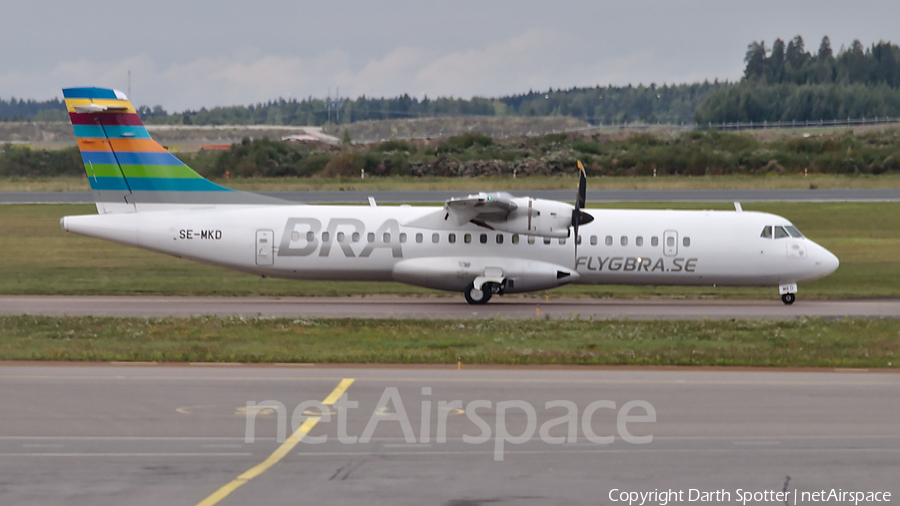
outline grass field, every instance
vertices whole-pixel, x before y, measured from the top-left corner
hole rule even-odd
[[[21,316],[0,318],[0,360],[52,360],[210,362],[442,363],[452,367],[460,356],[465,364],[580,364],[777,366],[788,367],[895,367],[900,356],[900,325],[896,319],[868,319],[772,321],[622,321],[533,320],[527,321],[493,320],[473,322],[421,320],[334,320],[254,319],[207,317],[187,319],[103,318],[62,318]]]
[[[390,190],[453,190],[476,191],[573,189],[577,186],[577,179],[572,177],[531,176],[518,178],[498,177],[455,178],[424,178],[400,177],[359,179],[314,177],[308,178],[253,178],[211,179],[216,183],[235,189],[249,191],[304,191],[367,190],[371,191]],[[900,174],[883,174],[879,176],[819,174],[810,176],[796,175],[673,177],[603,177],[589,178],[587,188],[601,190],[624,190],[637,189],[646,190],[737,189],[807,189],[813,187],[821,189],[856,188],[900,188]],[[90,191],[90,186],[84,177],[53,177],[49,178],[12,178],[0,179],[0,191],[8,192],[31,191]]]
[[[93,205],[3,205],[0,212],[0,294],[161,294],[181,295],[288,296],[352,295],[382,293],[416,295],[433,294],[458,298],[460,294],[438,292],[392,283],[336,282],[311,282],[264,279],[137,249],[66,233],[57,225],[61,216],[96,213]],[[772,212],[789,218],[808,236],[832,251],[841,259],[841,267],[833,274],[821,280],[800,287],[799,298],[900,297],[900,203],[754,203],[744,205],[745,209]],[[679,297],[776,298],[775,288],[649,287],[575,285],[550,292],[559,295],[597,297]],[[731,209],[730,204],[643,203],[619,203],[607,207],[697,209]]]

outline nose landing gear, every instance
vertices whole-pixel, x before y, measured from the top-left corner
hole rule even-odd
[[[782,300],[785,305],[790,305],[794,303],[796,299],[797,287],[797,283],[791,283],[789,284],[783,284],[779,286],[779,291]]]

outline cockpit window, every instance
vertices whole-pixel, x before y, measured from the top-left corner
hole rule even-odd
[[[760,235],[761,238],[772,239],[774,234],[775,239],[785,238],[789,237],[800,238],[804,237],[795,226],[788,225],[786,226],[765,226]]]
[[[799,238],[803,236],[796,227],[792,226],[785,226],[786,231],[789,233],[791,237]]]

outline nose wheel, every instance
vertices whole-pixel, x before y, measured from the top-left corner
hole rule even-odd
[[[797,283],[787,283],[779,285],[779,291],[782,300],[785,305],[789,305],[793,304],[796,299],[797,287]]]

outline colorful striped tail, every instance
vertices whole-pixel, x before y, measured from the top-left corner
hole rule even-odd
[[[286,202],[255,194],[236,191],[217,185],[201,176],[151,138],[127,97],[121,91],[99,88],[71,88],[62,90],[91,187],[100,213],[119,212],[136,212],[145,204],[165,204],[165,207],[219,204],[281,204]]]

